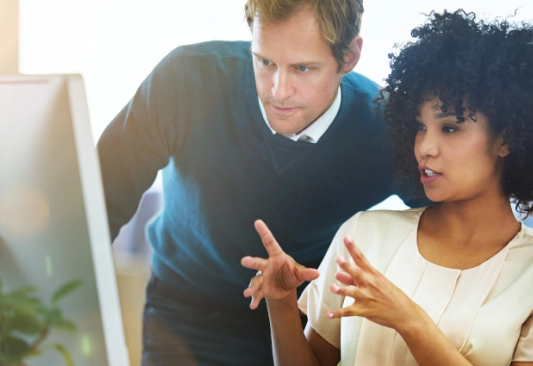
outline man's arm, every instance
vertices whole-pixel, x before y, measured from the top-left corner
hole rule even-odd
[[[121,227],[129,221],[134,214],[143,194],[153,183],[159,170],[167,165],[178,142],[177,133],[179,117],[177,112],[184,103],[179,103],[179,92],[185,83],[180,82],[179,49],[163,59],[141,85],[132,99],[107,127],[100,138],[97,146],[102,173],[109,223],[112,239],[116,238]]]

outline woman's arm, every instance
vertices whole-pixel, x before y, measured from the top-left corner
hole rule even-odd
[[[297,300],[296,291],[292,291],[290,295],[284,300],[271,300],[267,298],[267,303],[271,325],[272,342],[275,365],[288,365],[333,366],[337,365],[340,359],[340,351],[325,340],[308,324],[305,331],[305,336],[302,328],[299,310],[297,304]]]
[[[274,358],[276,365],[334,366],[338,363],[340,356],[339,350],[331,345],[311,329],[306,328],[307,340],[303,331],[297,301],[296,288],[305,281],[310,281],[318,277],[318,271],[301,266],[282,250],[270,231],[262,221],[256,221],[255,226],[269,255],[269,259],[245,257],[241,260],[242,266],[259,271],[257,275],[253,277],[248,288],[244,292],[244,297],[252,297],[251,308],[256,309],[262,297],[266,299],[271,327]]]

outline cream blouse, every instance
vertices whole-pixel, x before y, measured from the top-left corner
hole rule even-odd
[[[299,307],[306,314],[314,330],[330,343],[341,350],[341,366],[409,366],[417,364],[401,336],[393,329],[384,327],[360,317],[348,317],[340,319],[327,319],[324,314],[331,309],[337,309],[353,303],[353,299],[332,294],[328,286],[336,282],[335,273],[341,271],[334,259],[339,255],[350,258],[342,240],[346,234],[351,236],[373,266],[382,273],[413,300],[420,305],[469,362],[477,366],[507,366],[513,361],[533,362],[533,230],[522,224],[520,231],[505,248],[479,266],[466,270],[461,270],[442,267],[425,260],[418,251],[417,240],[417,226],[424,208],[401,211],[369,211],[356,214],[339,229],[319,269],[320,277],[306,288],[299,301]]]

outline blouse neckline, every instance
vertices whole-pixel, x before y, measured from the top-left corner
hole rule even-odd
[[[471,268],[463,269],[442,266],[428,260],[420,253],[418,241],[418,229],[420,221],[422,214],[431,206],[427,206],[420,209],[416,217],[416,224],[412,231],[408,237],[414,236],[413,241],[415,244],[416,250],[415,252],[419,259],[427,263],[428,265],[437,267],[444,271],[448,270],[452,273],[459,271],[459,273],[467,273],[470,271],[475,271],[481,266],[491,261],[494,261],[501,256],[505,257],[505,253],[507,253],[508,249],[512,246],[514,242],[518,241],[525,233],[525,225],[520,221],[520,229],[506,245],[496,253],[483,262]]]

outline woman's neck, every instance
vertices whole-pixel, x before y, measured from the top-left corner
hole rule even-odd
[[[427,209],[421,217],[418,233],[418,244],[420,253],[430,261],[446,267],[466,269],[479,265],[502,249],[516,234],[520,229],[520,225],[514,216],[508,197],[500,196],[489,199],[481,199],[465,201],[444,202]]]

